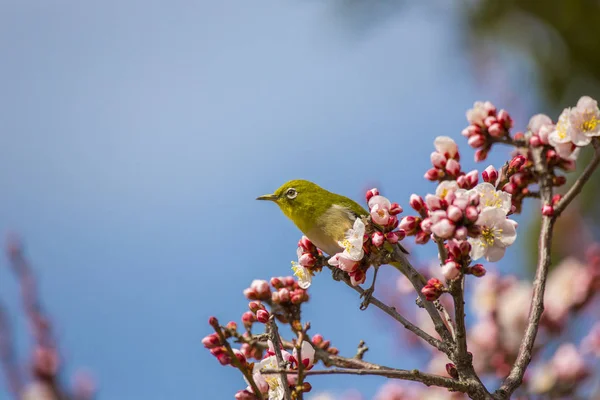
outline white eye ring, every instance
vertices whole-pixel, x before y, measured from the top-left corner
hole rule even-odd
[[[293,188],[289,188],[286,192],[286,197],[290,198],[288,199],[292,199],[296,198],[297,195],[297,191]]]

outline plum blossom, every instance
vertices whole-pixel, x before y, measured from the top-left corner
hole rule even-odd
[[[556,351],[551,361],[550,362],[557,376],[558,380],[565,382],[574,382],[586,376],[588,372],[588,369],[583,358],[573,343],[563,343]]]
[[[572,142],[578,146],[584,146],[590,143],[592,137],[600,136],[600,112],[597,101],[588,96],[584,96],[579,99],[577,104],[568,114],[569,117],[568,132]]]
[[[454,159],[458,152],[458,147],[453,139],[447,136],[438,136],[434,141],[434,146],[437,152],[449,158]]]
[[[468,239],[472,247],[471,255],[474,261],[482,257],[490,262],[495,262],[500,260],[504,255],[507,247],[513,244],[516,239],[516,232],[515,225],[507,219],[505,211],[501,208],[486,207],[480,214],[475,224],[481,228],[481,234],[476,238],[470,238]]]
[[[572,160],[576,159],[578,152],[576,145],[572,142],[572,138],[569,133],[570,129],[570,117],[571,109],[567,108],[562,112],[554,129],[549,136],[549,142],[555,149],[558,155],[563,158]]]
[[[387,198],[383,196],[378,195],[372,197],[368,202],[369,207],[371,211],[370,214],[373,222],[378,225],[384,226],[388,224],[390,217],[390,212],[391,203]],[[362,242],[361,245],[362,248]]]
[[[344,248],[343,256],[351,260],[358,261],[362,260],[364,253],[363,246],[365,230],[365,225],[361,218],[356,218],[354,222],[353,227],[346,232],[345,239],[337,243]]]
[[[488,208],[498,208],[502,210],[507,214],[511,211],[511,195],[504,191],[497,191],[493,184],[485,182],[478,185],[473,189],[468,192],[469,194],[478,193],[480,197],[480,206],[481,210]]]
[[[484,122],[486,118],[492,114],[495,114],[496,110],[495,106],[489,101],[483,102],[477,101],[479,102],[475,102],[473,108],[468,110],[466,113],[466,117],[469,123],[478,126],[483,127],[485,126]]]
[[[295,347],[292,354],[294,358],[298,363],[302,362],[305,368],[309,368],[313,366],[314,360],[315,350],[311,344],[307,341],[303,341],[301,347],[301,352],[302,360],[298,360],[298,352]]]
[[[562,322],[566,317],[569,312],[571,307],[582,302],[586,297],[590,281],[588,272],[583,264],[574,258],[567,258],[560,263],[549,275],[547,281],[544,302],[545,307],[544,318],[548,318],[551,322],[558,323]]]
[[[298,247],[297,252],[298,260],[300,261],[296,262],[292,261],[292,269],[295,275],[298,279],[298,283],[299,287],[303,289],[307,289],[311,285],[313,272],[310,269],[303,265],[301,261],[303,254],[302,248]]]
[[[285,390],[281,379],[280,374],[265,374],[261,373],[261,370],[270,369],[278,369],[278,363],[275,355],[273,355],[265,358],[259,362],[254,364],[252,376],[259,390],[264,394],[268,394],[268,400],[280,400],[284,398]],[[252,389],[248,381],[248,387],[246,390],[252,392]]]

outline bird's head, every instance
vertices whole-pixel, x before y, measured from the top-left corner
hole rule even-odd
[[[257,200],[267,200],[275,202],[286,216],[292,220],[298,226],[302,228],[312,224],[311,218],[316,218],[325,210],[331,206],[331,199],[332,193],[309,181],[305,180],[292,180],[287,182],[277,189],[273,194],[269,194],[258,197]]]

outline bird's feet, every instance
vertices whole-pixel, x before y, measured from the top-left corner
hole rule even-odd
[[[363,300],[360,306],[360,310],[366,310],[369,305],[373,295],[375,289],[375,285],[378,271],[379,267],[374,267],[374,272],[373,281],[370,287],[362,292],[360,296]]]

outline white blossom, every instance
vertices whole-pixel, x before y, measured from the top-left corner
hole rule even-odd
[[[514,224],[507,220],[505,211],[501,208],[496,208],[486,207],[481,212],[475,224],[481,227],[481,234],[475,238],[469,238],[472,247],[471,252],[472,259],[476,260],[483,257],[490,262],[495,262],[500,260],[504,255],[507,247],[514,243],[516,239],[516,230]]]

